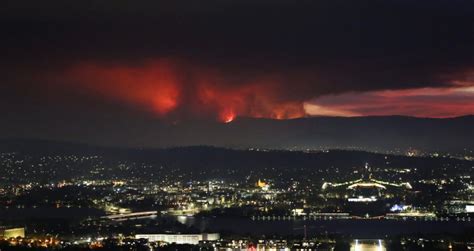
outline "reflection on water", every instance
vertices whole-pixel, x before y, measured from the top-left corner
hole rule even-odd
[[[175,216],[174,218],[179,222],[202,232],[226,232],[238,234],[245,234],[250,233],[258,235],[261,234],[282,234],[303,235],[305,227],[308,234],[334,233],[345,234],[349,234],[360,239],[382,239],[387,235],[393,235],[415,233],[459,233],[474,226],[474,222],[460,222],[452,221],[448,222],[414,221],[378,220],[331,220],[333,221],[317,220],[308,221],[300,220],[262,221],[255,221],[249,218],[241,217],[205,217]]]
[[[189,223],[189,217],[187,216],[178,216],[177,215],[176,220],[182,224],[188,225]]]
[[[385,243],[384,241],[379,239],[377,240],[363,240],[355,239],[351,244],[350,251],[386,251]]]

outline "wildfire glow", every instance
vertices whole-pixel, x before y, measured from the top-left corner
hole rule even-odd
[[[212,118],[220,122],[227,123],[234,121],[236,117],[245,117],[283,119],[301,118],[308,115],[343,116],[387,115],[394,114],[416,116],[439,117],[459,116],[472,113],[474,108],[472,82],[464,82],[452,87],[442,88],[431,88],[400,90],[355,92],[321,96],[311,100],[315,94],[299,85],[289,88],[287,84],[293,81],[291,77],[275,74],[262,74],[236,75],[223,70],[164,59],[131,64],[109,63],[91,61],[83,62],[70,66],[60,73],[56,72],[47,76],[47,82],[56,83],[56,87],[72,89],[96,96],[101,99],[107,99],[138,107],[151,113],[160,118],[169,118],[175,122],[184,117]],[[295,82],[302,84],[304,79],[296,79]]]
[[[93,94],[116,100],[123,101],[150,111],[160,117],[177,116],[210,116],[224,123],[232,122],[237,116],[282,119],[301,117],[305,115],[302,102],[282,99],[284,95],[279,87],[280,81],[273,77],[244,78],[237,81],[231,80],[223,73],[215,70],[174,63],[168,60],[156,60],[143,64],[128,66],[117,64],[108,64],[92,62],[85,62],[75,65],[60,75],[54,76],[58,83],[73,83],[73,86]]]
[[[402,115],[423,117],[444,118],[471,114],[474,109],[474,93],[471,86],[458,86],[457,87],[439,88],[423,88],[404,90],[376,91],[360,93],[347,93],[339,95],[323,96],[315,99],[305,104],[305,109],[307,113],[311,115],[334,116],[356,116],[379,115]]]
[[[225,113],[222,117],[222,121],[225,123],[229,123],[233,121],[235,119],[236,115],[232,112],[227,112],[229,113]]]
[[[172,66],[166,62],[156,61],[146,67],[127,67],[119,65],[105,65],[86,63],[77,65],[73,68],[66,72],[66,76],[62,76],[61,82],[64,78],[77,85],[77,87],[92,93],[138,105],[146,108],[154,112],[160,116],[164,116],[177,108],[180,101],[181,92],[178,78],[176,73]]]

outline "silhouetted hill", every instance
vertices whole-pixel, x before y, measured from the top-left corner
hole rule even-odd
[[[468,116],[444,119],[420,118],[397,116],[375,116],[373,117],[316,117],[287,120],[281,120],[246,118],[239,118],[228,124],[216,123],[205,121],[182,122],[174,125],[164,124],[158,121],[150,122],[148,129],[129,132],[127,124],[111,125],[107,130],[94,132],[97,136],[92,140],[83,140],[75,135],[67,135],[62,138],[56,139],[77,142],[84,142],[94,145],[104,145],[116,147],[129,147],[156,148],[201,145],[242,149],[251,148],[284,149],[352,149],[368,151],[391,152],[403,152],[411,148],[423,151],[432,151],[448,152],[462,154],[474,150],[474,116]],[[2,145],[21,145],[21,140],[2,141]],[[74,144],[70,144],[66,148],[75,148]],[[49,147],[53,147],[54,143],[50,142]]]
[[[378,117],[319,117],[284,120],[241,118],[229,124],[223,124],[217,125],[210,130],[212,136],[202,141],[191,136],[185,143],[208,145],[236,147],[259,147],[275,149],[354,149],[374,151],[386,151],[405,150],[412,148],[428,151],[455,152],[463,152],[467,149],[474,150],[474,116],[469,116],[445,119],[419,118],[399,116],[382,116]],[[187,126],[178,125],[174,130],[179,131]]]
[[[393,168],[397,169],[412,168],[417,170],[416,175],[411,172],[410,177],[415,180],[440,175],[448,167],[452,170],[452,174],[467,175],[471,172],[472,162],[453,158],[413,157],[356,151],[338,150],[312,152],[273,150],[240,150],[202,146],[168,148],[164,149],[147,149],[100,147],[64,142],[21,140],[1,140],[0,145],[0,153],[9,153],[0,155],[0,159],[5,161],[0,164],[2,172],[10,174],[2,177],[2,182],[9,183],[17,183],[37,181],[42,182],[58,181],[72,179],[131,179],[152,180],[165,178],[183,181],[196,180],[227,179],[241,182],[252,176],[253,182],[259,177],[283,180],[280,182],[290,182],[292,178],[305,180],[320,187],[323,178],[329,178],[333,180],[347,180],[353,178],[353,171],[364,168],[366,162],[375,168]],[[382,171],[377,174],[390,179],[390,175]]]

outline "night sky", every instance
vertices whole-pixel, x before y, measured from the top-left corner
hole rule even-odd
[[[98,132],[115,130],[111,135],[123,134],[126,129],[137,133],[149,129],[151,124],[161,131],[173,125],[198,121],[213,123],[229,122],[239,117],[286,119],[318,115],[340,116],[401,115],[442,118],[474,114],[474,1],[470,0],[327,0],[276,0],[124,1],[7,1],[0,3],[0,26],[2,33],[0,41],[0,137],[17,137],[61,138],[73,134],[75,139],[89,139]],[[127,134],[130,141],[133,134]]]

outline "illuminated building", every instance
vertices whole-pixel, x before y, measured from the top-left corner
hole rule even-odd
[[[466,205],[465,207],[465,211],[468,213],[474,213],[474,205]]]
[[[269,184],[263,181],[262,181],[259,179],[256,184],[256,186],[262,189],[263,190],[268,190],[269,188]]]
[[[350,251],[386,251],[386,249],[384,241],[379,239],[377,240],[363,240],[355,239],[351,244]]]
[[[200,241],[215,241],[220,239],[220,234],[216,233],[204,233],[200,234],[139,234],[135,235],[135,239],[146,239],[151,242],[161,242],[181,244],[190,244],[194,245],[199,244]]]
[[[344,198],[348,203],[346,210],[356,215],[373,216],[381,215],[388,212],[387,204],[390,200],[390,198],[394,198],[392,202],[398,202],[397,199],[403,197],[407,190],[411,190],[412,186],[408,182],[396,183],[379,180],[374,178],[369,165],[366,163],[364,170],[361,178],[355,180],[338,183],[325,182],[322,186],[322,190],[326,192],[326,198]]]
[[[356,180],[339,183],[331,183],[325,182],[322,187],[323,190],[333,187],[340,187],[347,186],[347,188],[351,189],[357,187],[376,187],[385,189],[388,185],[389,186],[400,188],[411,189],[411,185],[407,182],[403,183],[392,183],[379,180],[373,178],[372,175],[371,170],[367,163],[366,162],[365,168],[365,172],[363,173],[361,178]]]
[[[138,212],[122,214],[112,215],[104,216],[101,218],[106,219],[107,219],[115,221],[125,221],[129,220],[146,219],[152,219],[157,217],[157,211],[146,211],[144,212]]]
[[[262,188],[266,186],[268,184],[266,182],[262,181],[259,179],[256,184],[258,187]]]
[[[21,238],[25,238],[25,228],[23,227],[20,227],[16,228],[0,228],[0,236],[4,238],[5,239],[21,237]]]

